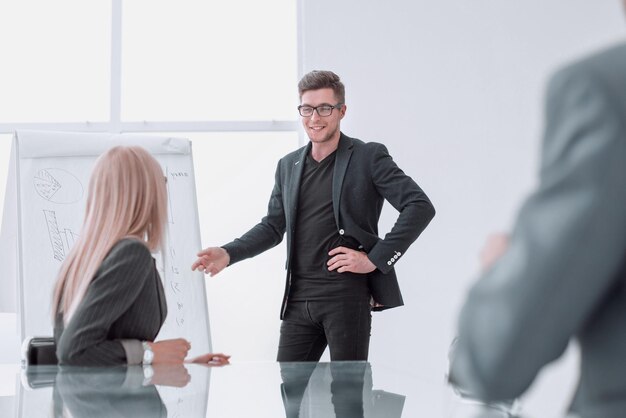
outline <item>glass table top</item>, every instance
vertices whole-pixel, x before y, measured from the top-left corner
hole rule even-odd
[[[0,368],[0,387],[10,385],[12,379],[16,390],[6,396],[0,396],[0,416],[37,418],[58,417],[127,417],[200,418],[204,417],[307,418],[410,418],[417,417],[484,418],[511,417],[505,405],[486,405],[462,398],[446,383],[443,375],[440,379],[428,379],[408,372],[361,362],[301,363],[245,362],[216,367],[194,364],[143,367],[83,368],[72,367],[38,366],[25,369],[8,367]]]

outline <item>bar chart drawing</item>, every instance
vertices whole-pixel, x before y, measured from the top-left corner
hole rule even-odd
[[[70,228],[59,229],[58,223],[55,210],[43,210],[44,215],[46,222],[49,237],[52,249],[53,258],[59,261],[63,261],[66,255],[70,250],[78,237]]]

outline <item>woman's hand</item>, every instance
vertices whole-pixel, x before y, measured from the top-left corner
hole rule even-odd
[[[191,376],[186,367],[182,364],[165,364],[161,363],[152,366],[154,374],[150,380],[150,384],[163,386],[178,387],[185,387],[191,380]]]
[[[190,363],[203,364],[211,366],[222,366],[230,364],[229,362],[230,356],[220,353],[208,353],[186,361]]]
[[[183,363],[192,345],[185,339],[180,338],[176,339],[164,340],[156,342],[148,343],[154,353],[153,364],[166,363],[171,363],[179,364]]]

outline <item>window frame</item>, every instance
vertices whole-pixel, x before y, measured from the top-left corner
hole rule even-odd
[[[36,130],[123,133],[156,132],[249,132],[286,131],[297,132],[301,143],[303,143],[303,136],[297,116],[294,120],[259,120],[251,121],[247,120],[227,121],[204,120],[194,121],[135,121],[127,122],[121,120],[121,86],[122,68],[121,64],[122,46],[122,0],[111,0],[112,12],[111,30],[110,87],[110,105],[109,120],[105,122],[50,122],[0,123],[0,134],[12,133],[17,130],[29,129]],[[296,57],[298,74],[302,74],[302,32],[300,26],[302,19],[302,0],[299,0],[296,5],[297,11],[296,21],[297,41]]]

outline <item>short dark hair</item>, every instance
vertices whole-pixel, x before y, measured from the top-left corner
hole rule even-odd
[[[299,95],[300,99],[306,91],[323,89],[324,88],[329,88],[333,90],[335,97],[339,103],[345,103],[345,85],[341,82],[340,77],[331,71],[318,70],[314,70],[304,75],[298,84]]]

